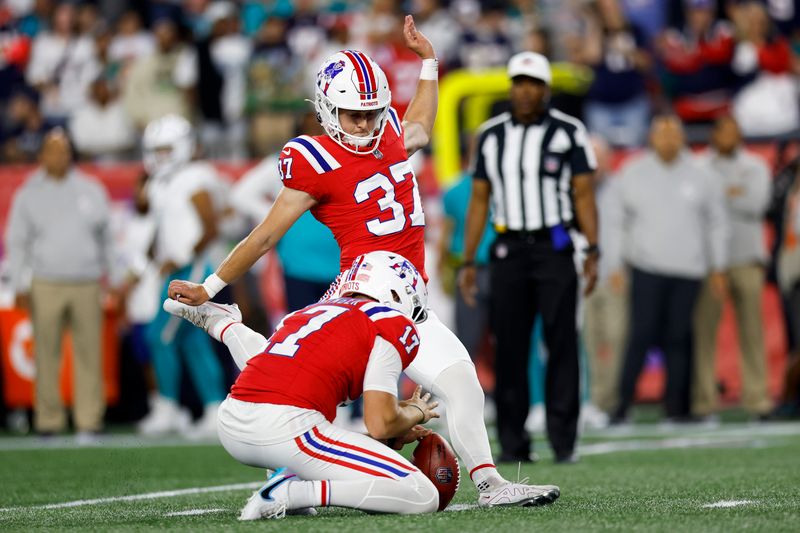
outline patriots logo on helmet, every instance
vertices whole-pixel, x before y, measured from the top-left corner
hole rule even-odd
[[[327,91],[332,81],[339,73],[343,71],[346,63],[342,60],[334,62],[327,65],[320,74],[320,79],[318,83],[322,89],[323,93],[327,95]]]
[[[397,272],[398,276],[402,279],[411,278],[407,280],[415,290],[416,288],[418,278],[416,274],[416,270],[410,262],[406,260],[395,263],[391,265],[391,268]]]

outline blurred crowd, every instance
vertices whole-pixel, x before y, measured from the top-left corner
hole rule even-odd
[[[10,162],[33,161],[44,132],[58,125],[66,126],[81,158],[93,160],[118,160],[138,157],[140,133],[149,121],[171,111],[195,122],[208,158],[239,160],[266,155],[281,145],[307,107],[319,63],[334,50],[352,47],[369,52],[388,72],[395,107],[402,114],[412,95],[418,74],[418,58],[403,47],[400,30],[403,13],[414,13],[419,28],[434,41],[443,75],[455,69],[481,70],[503,66],[512,54],[525,49],[543,53],[557,63],[589,72],[561,104],[614,146],[631,147],[644,145],[650,113],[672,109],[687,123],[707,123],[724,113],[734,113],[746,137],[784,135],[798,129],[797,81],[800,15],[794,2],[746,0],[594,0],[274,0],[268,1],[152,0],[90,1],[12,0],[0,6],[0,159]]]
[[[779,284],[792,359],[785,389],[787,405],[797,410],[800,285],[800,160],[793,161],[772,181],[768,166],[743,150],[743,139],[794,138],[800,125],[797,75],[800,71],[800,13],[793,2],[744,0],[448,0],[122,1],[7,0],[0,10],[0,162],[44,164],[44,173],[88,186],[63,160],[106,162],[142,160],[144,127],[165,116],[188,128],[186,161],[204,179],[164,192],[156,174],[143,175],[129,210],[102,218],[116,244],[93,259],[108,266],[63,273],[78,285],[112,274],[113,295],[126,311],[123,345],[123,420],[145,417],[139,428],[150,435],[185,429],[212,434],[215,409],[234,372],[225,354],[191,340],[176,353],[167,353],[183,334],[159,310],[159,287],[171,277],[201,277],[267,211],[279,188],[275,152],[297,133],[320,133],[308,103],[320,62],[334,51],[351,47],[368,51],[388,74],[394,108],[402,115],[415,92],[420,60],[402,45],[402,15],[412,12],[420,30],[431,38],[440,60],[441,78],[458,69],[477,71],[504,67],[513,53],[526,49],[546,54],[562,74],[582,81],[561,92],[555,81],[553,105],[586,121],[599,161],[596,189],[603,251],[599,289],[586,302],[582,336],[591,369],[585,412],[594,415],[594,425],[625,421],[647,347],[661,346],[667,363],[666,415],[680,421],[695,415],[713,421],[720,407],[714,362],[721,305],[728,297],[734,302],[742,350],[743,407],[755,419],[771,417],[774,399],[767,389],[761,301],[766,278]],[[219,298],[240,303],[246,323],[266,333],[272,317],[315,301],[337,274],[337,251],[331,234],[307,213],[277,247],[287,301],[266,308],[255,277],[246,278]],[[468,174],[443,196],[444,210],[425,202],[432,221],[430,238],[441,232],[438,249],[428,261],[438,261],[438,277],[447,286],[459,266],[470,179]],[[638,197],[625,175],[646,175],[662,161],[687,156],[687,137],[712,145],[697,165],[715,195],[689,186]],[[154,239],[166,239],[160,249],[174,251],[163,230],[182,232],[157,217],[164,198],[181,202],[187,218],[202,220],[202,246],[180,257],[153,254]],[[680,224],[645,218],[663,207],[681,209],[708,200],[710,217],[719,212],[726,228],[709,230],[709,241],[725,243],[717,258],[710,246],[697,256],[687,236],[703,235],[707,221],[681,217]],[[486,308],[468,309],[456,294],[455,330],[475,359],[492,355]],[[242,161],[265,158],[233,185],[211,166],[191,159]],[[648,146],[647,154],[615,171],[610,158],[614,149],[636,149]],[[39,418],[39,432],[60,432],[67,420],[53,409]],[[92,433],[101,427],[102,406],[83,406],[83,430]],[[20,248],[38,222],[14,213]],[[542,368],[540,326],[532,331],[531,368]],[[195,425],[183,409],[187,393],[182,381],[194,381]],[[770,252],[762,232],[765,218],[777,230]],[[644,321],[636,306],[664,309]],[[678,286],[688,291],[684,302],[669,298]],[[647,226],[662,238],[636,238]],[[56,257],[53,268],[60,273],[71,265]],[[51,340],[47,361],[55,360],[58,347]],[[93,211],[77,199],[73,207],[80,213]],[[668,283],[691,278],[691,288]],[[660,294],[641,290],[666,285]],[[48,229],[69,230],[50,220]],[[651,117],[674,112],[666,122]],[[147,333],[158,320],[158,335]],[[203,359],[185,356],[202,350]],[[529,428],[542,428],[533,416]]]

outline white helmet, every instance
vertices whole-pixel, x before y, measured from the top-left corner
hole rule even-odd
[[[318,71],[314,104],[318,119],[328,135],[341,146],[352,153],[359,154],[370,154],[377,148],[385,126],[391,101],[391,94],[386,76],[378,64],[365,54],[355,50],[344,50],[334,54],[325,60]],[[348,134],[342,129],[339,118],[339,109],[366,111],[378,111],[374,128],[370,135],[362,137]]]
[[[357,256],[350,269],[342,274],[337,296],[342,297],[354,294],[362,294],[370,297],[385,305],[401,312],[409,317],[415,322],[422,322],[426,317],[426,309],[427,291],[422,277],[412,263],[399,254],[383,251],[377,251]]]
[[[143,136],[143,162],[148,173],[155,178],[162,178],[182,167],[192,159],[195,149],[195,142],[192,127],[188,120],[176,114],[169,114],[150,122],[145,129]]]

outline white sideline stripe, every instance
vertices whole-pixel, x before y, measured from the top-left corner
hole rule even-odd
[[[89,449],[100,448],[104,449],[166,447],[205,446],[219,446],[218,439],[213,438],[198,440],[190,440],[181,436],[150,437],[131,434],[129,435],[105,435],[98,438],[97,442],[86,444],[78,443],[73,436],[67,435],[51,437],[45,440],[34,436],[8,437],[0,438],[0,453],[7,451],[40,450],[71,449]]]
[[[671,449],[681,449],[701,447],[763,447],[767,445],[764,441],[750,438],[730,438],[722,437],[718,438],[704,437],[699,438],[687,437],[659,440],[637,440],[597,443],[579,446],[578,451],[579,455],[600,455],[628,451],[647,451]]]
[[[585,431],[582,435],[596,438],[619,439],[629,439],[639,437],[654,437],[735,438],[784,437],[800,435],[800,423],[776,422],[753,425],[749,424],[724,424],[715,430],[699,427],[674,428],[660,427],[652,424],[602,430]],[[72,435],[56,436],[44,441],[34,436],[0,437],[0,454],[5,451],[52,449],[133,448],[199,446],[220,445],[216,439],[193,441],[178,436],[156,437],[149,437],[133,434],[114,434],[101,436],[98,442],[86,445],[78,444]]]
[[[728,508],[746,505],[752,504],[757,502],[750,500],[735,500],[731,501],[721,501],[713,503],[703,505],[702,508]]]
[[[594,430],[587,430],[581,435],[603,438],[653,437],[664,436],[725,436],[729,437],[754,436],[787,436],[800,435],[800,423],[792,422],[769,422],[756,424],[740,423],[721,424],[717,427],[707,427],[701,424],[680,426],[660,424],[651,424],[631,425]]]
[[[43,505],[13,507],[7,508],[0,508],[0,512],[21,511],[19,510],[54,509],[69,508],[117,502],[122,502],[166,498],[186,495],[219,492],[259,488],[263,483],[261,482],[244,483],[206,487],[199,487],[177,490],[146,493],[133,495],[81,500]]]
[[[224,512],[227,510],[218,508],[214,508],[212,509],[192,509],[183,511],[166,513],[165,516],[169,517],[176,516],[191,516],[208,514],[215,513]]]

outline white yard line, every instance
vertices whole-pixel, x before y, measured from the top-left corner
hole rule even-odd
[[[223,512],[227,511],[224,509],[214,508],[212,509],[192,509],[183,511],[166,513],[165,516],[169,517],[176,516],[193,516]]]
[[[219,441],[211,439],[207,440],[190,440],[176,435],[163,437],[144,437],[133,434],[124,434],[120,435],[106,435],[99,437],[98,441],[90,444],[77,444],[75,437],[69,435],[41,438],[36,436],[0,438],[0,452],[9,451],[44,450],[61,449],[124,448],[179,447],[219,445]]]
[[[453,504],[445,508],[445,511],[450,512],[456,512],[475,509],[479,507],[477,504]]]
[[[0,512],[8,512],[26,510],[46,509],[45,510],[77,507],[118,502],[123,502],[167,498],[187,495],[250,489],[254,489],[260,487],[264,482],[250,482],[248,483],[242,483],[218,486],[204,487],[199,487],[176,490],[155,492],[132,495],[101,498],[80,500],[58,503],[41,505],[0,508]]]
[[[728,508],[742,506],[757,503],[752,500],[732,500],[730,501],[721,501],[703,505],[702,508]]]

